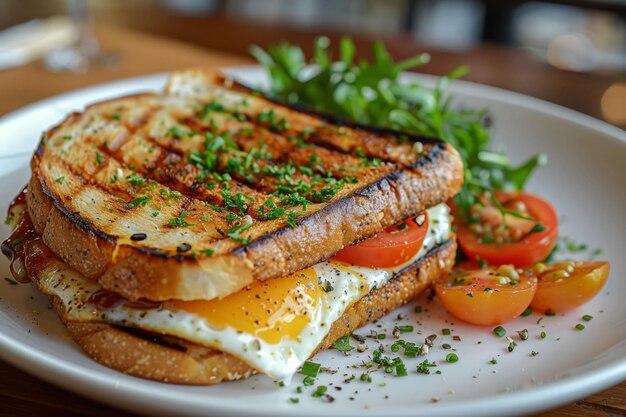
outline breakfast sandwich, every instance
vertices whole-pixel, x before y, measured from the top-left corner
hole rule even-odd
[[[279,103],[221,75],[197,70],[174,72],[164,93],[135,95],[93,104],[45,132],[31,161],[31,180],[8,210],[12,233],[1,248],[12,259],[11,270],[17,281],[32,282],[49,297],[74,341],[97,362],[132,375],[171,383],[208,384],[244,378],[256,372],[287,380],[307,359],[345,335],[408,302],[453,265],[456,249],[447,200],[460,190],[464,176],[458,152],[441,140],[363,126]]]

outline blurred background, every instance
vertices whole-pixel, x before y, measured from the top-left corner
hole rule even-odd
[[[626,127],[626,2],[619,0],[553,0],[549,1],[499,0],[87,0],[0,0],[0,34],[0,77],[2,72],[3,39],[15,37],[16,25],[38,19],[69,15],[95,22],[96,34],[100,27],[115,26],[178,40],[204,48],[245,56],[251,43],[265,46],[285,40],[302,46],[310,54],[315,37],[324,34],[337,41],[343,34],[353,37],[358,47],[357,58],[368,58],[372,39],[382,39],[397,60],[425,51],[432,54],[431,63],[421,68],[422,72],[443,75],[461,64],[468,64],[472,70],[466,79],[509,89],[545,99],[577,110],[622,127]],[[117,51],[102,49],[107,55],[100,56],[109,66],[124,65],[124,58]],[[88,16],[80,4],[88,4]],[[62,20],[54,20],[56,26],[63,26]],[[80,32],[91,31],[87,25]],[[66,39],[76,33],[66,33]]]

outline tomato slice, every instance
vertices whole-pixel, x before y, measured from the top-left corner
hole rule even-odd
[[[346,247],[338,252],[332,259],[354,265],[377,268],[390,268],[408,262],[420,251],[427,232],[429,220],[427,212],[423,212],[396,225],[388,228],[374,237],[354,245]]]
[[[538,290],[530,306],[534,309],[541,312],[549,311],[561,312],[581,305],[589,301],[601,290],[607,279],[610,267],[608,262],[595,262],[567,261],[551,265],[539,264],[534,266],[535,271],[540,272]]]
[[[527,214],[521,218],[513,214],[502,215],[496,207],[487,205],[478,214],[478,221],[481,229],[491,229],[498,226],[513,238],[501,243],[494,242],[492,238],[488,239],[476,233],[476,226],[469,225],[463,222],[457,217],[455,221],[459,245],[464,253],[472,260],[482,259],[491,265],[513,264],[517,267],[527,267],[546,258],[550,253],[556,243],[558,236],[558,218],[555,210],[547,201],[533,194],[521,191],[511,192],[498,192],[494,194],[496,201],[506,209],[515,212],[512,208],[521,205]]]
[[[503,265],[496,269],[466,269],[461,265],[435,282],[435,289],[439,299],[448,311],[457,318],[469,323],[479,325],[496,325],[516,318],[528,307],[537,289],[537,278],[528,270],[517,270],[511,265]]]

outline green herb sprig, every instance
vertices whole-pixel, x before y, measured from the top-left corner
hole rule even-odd
[[[523,189],[529,177],[536,167],[545,164],[547,158],[542,154],[536,155],[519,165],[514,166],[505,154],[489,150],[490,134],[487,110],[453,106],[453,97],[445,94],[450,82],[465,75],[469,68],[463,65],[439,79],[433,89],[415,82],[407,83],[400,81],[401,71],[417,68],[429,62],[429,54],[422,54],[396,63],[380,41],[373,44],[373,62],[355,62],[355,45],[349,38],[343,38],[340,43],[339,60],[334,60],[329,50],[330,44],[328,38],[322,37],[316,40],[314,47],[314,58],[307,61],[301,48],[285,43],[270,47],[266,50],[256,46],[251,47],[250,52],[267,71],[271,81],[269,95],[285,101],[306,105],[321,111],[366,124],[397,129],[422,135],[441,138],[454,146],[460,152],[465,168],[465,185],[454,200],[463,217],[470,219],[470,207],[477,202],[477,194],[495,189],[508,190]]]

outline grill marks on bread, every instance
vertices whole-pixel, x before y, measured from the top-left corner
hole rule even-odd
[[[225,295],[253,280],[281,276],[311,265],[351,243],[372,236],[388,226],[451,197],[462,185],[461,162],[455,150],[440,141],[332,124],[322,118],[299,112],[248,92],[227,88],[208,73],[176,73],[167,95],[143,94],[95,104],[47,132],[33,160],[33,192],[50,200],[28,208],[41,233],[52,217],[57,231],[79,227],[101,252],[88,254],[101,260],[105,273],[95,274],[79,262],[72,262],[73,267],[130,298],[211,298]],[[53,250],[71,251],[72,242],[45,242]],[[200,88],[192,95],[186,95],[178,83],[181,79]],[[145,278],[146,263],[155,261],[168,267],[151,268],[150,279]],[[147,235],[143,241],[131,241],[130,236],[139,232]],[[51,217],[50,210],[61,213]]]

